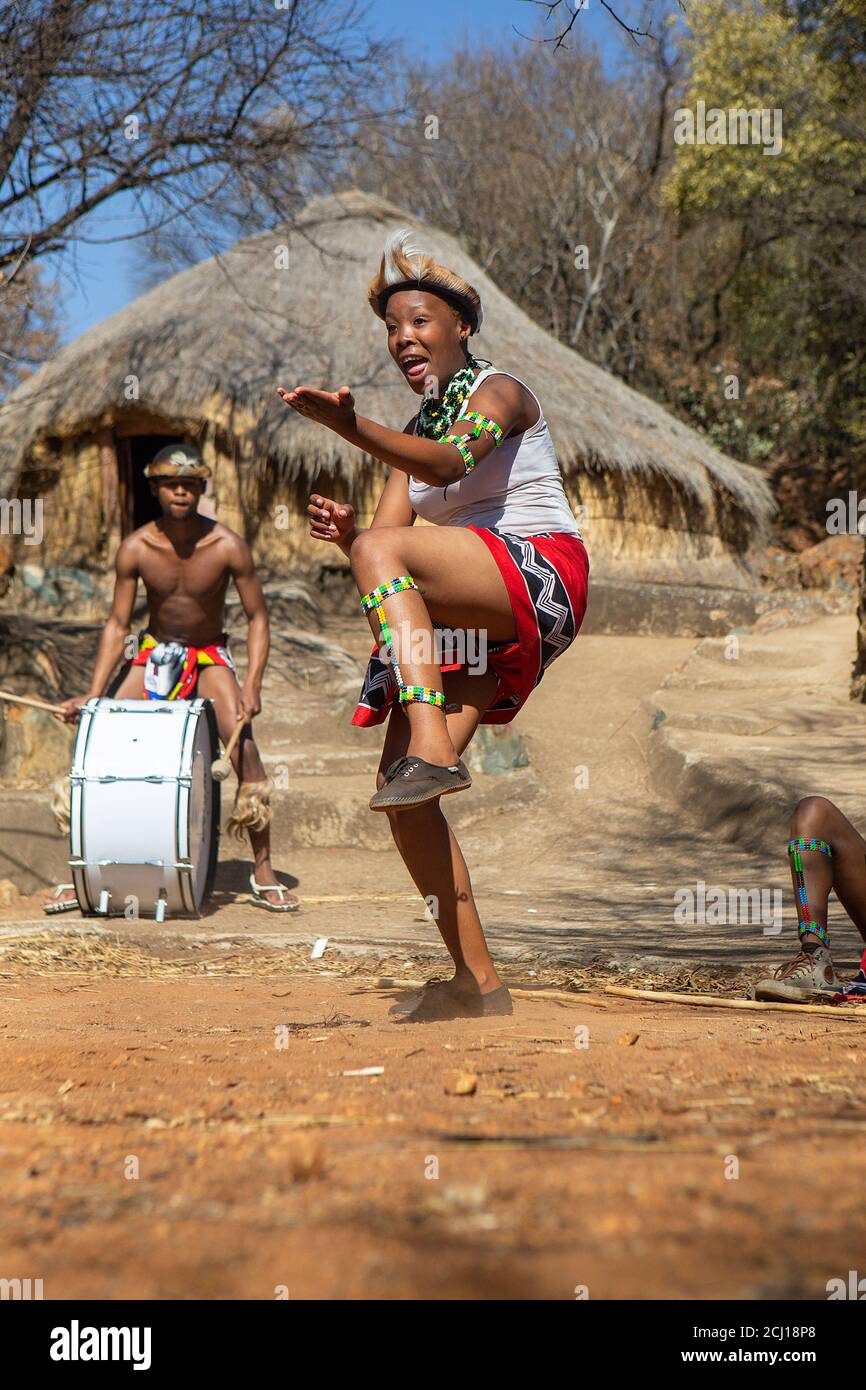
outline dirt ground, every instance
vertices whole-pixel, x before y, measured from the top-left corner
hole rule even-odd
[[[591,1299],[826,1298],[826,1280],[863,1267],[866,1020],[635,1002],[605,995],[602,972],[506,970],[511,985],[560,987],[557,999],[517,997],[512,1018],[421,1025],[399,1021],[388,1009],[411,998],[404,959],[308,959],[306,949],[222,951],[185,942],[156,955],[144,944],[51,936],[4,943],[0,966],[0,1161],[5,1196],[0,1215],[0,1277],[43,1279],[45,1298],[377,1299],[450,1298]],[[413,979],[435,974],[432,964],[414,960]]]

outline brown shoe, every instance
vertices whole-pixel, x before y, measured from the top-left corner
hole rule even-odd
[[[836,976],[829,950],[823,946],[811,952],[801,951],[791,960],[777,970],[773,977],[760,980],[755,986],[754,994],[755,1000],[795,1003],[826,1001],[840,990],[840,986]]]
[[[462,760],[448,766],[432,764],[414,756],[403,756],[395,761],[387,770],[384,783],[371,799],[369,806],[372,811],[384,811],[395,808],[406,808],[425,803],[444,795],[468,789],[472,784],[469,772]]]

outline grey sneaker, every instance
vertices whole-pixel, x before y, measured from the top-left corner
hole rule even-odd
[[[458,792],[467,789],[472,785],[469,773],[462,759],[449,766],[434,765],[414,756],[403,756],[388,768],[385,781],[369,802],[370,810],[379,811],[422,804],[446,794]]]
[[[754,996],[756,1000],[794,1003],[804,1003],[812,1001],[826,1001],[841,989],[835,973],[829,949],[819,946],[811,953],[801,951],[791,960],[777,970],[773,977],[762,979],[755,985]]]

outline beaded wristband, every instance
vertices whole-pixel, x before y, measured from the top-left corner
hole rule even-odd
[[[401,703],[417,702],[422,703],[428,703],[440,707],[445,707],[445,697],[443,693],[431,688],[416,686],[405,686],[400,690],[399,699]]]

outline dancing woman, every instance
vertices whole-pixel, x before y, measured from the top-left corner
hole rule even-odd
[[[467,342],[483,323],[478,292],[457,274],[411,246],[408,230],[391,235],[368,293],[369,305],[386,327],[388,351],[413,392],[424,400],[402,433],[358,415],[348,386],[331,393],[302,386],[279,394],[292,409],[338,434],[391,469],[369,529],[358,529],[352,507],[314,494],[308,507],[313,537],[338,545],[347,556],[379,649],[372,657],[353,723],[367,725],[389,721],[371,810],[387,812],[397,847],[421,895],[435,903],[433,914],[456,969],[453,979],[428,989],[410,1019],[511,1013],[513,1005],[488,952],[463,854],[439,807],[440,796],[468,790],[472,782],[461,757],[481,722],[510,722],[552,662],[572,642],[584,617],[589,561],[566,496],[551,437],[536,395],[518,379],[476,360]],[[486,647],[486,670],[476,670],[437,651],[436,629],[478,633]],[[413,528],[416,515],[435,525]]]

